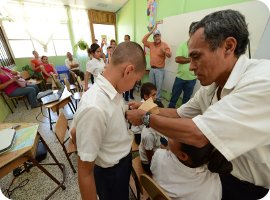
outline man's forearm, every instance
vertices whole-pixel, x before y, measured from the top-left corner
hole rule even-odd
[[[171,118],[165,117],[158,115],[154,115],[154,114],[150,116],[150,127],[160,132],[166,136],[170,138],[174,139],[180,142],[184,143],[198,147],[202,147],[206,145],[209,141],[208,140],[203,134],[193,121],[191,119],[183,118]]]
[[[71,69],[76,68],[80,65],[78,64],[74,64],[70,65],[70,67]]]
[[[178,114],[176,109],[172,108],[159,108],[160,113],[158,114],[161,116],[163,116],[173,118],[179,118],[180,116]]]

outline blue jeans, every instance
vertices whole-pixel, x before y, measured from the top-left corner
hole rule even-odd
[[[154,84],[156,86],[157,90],[157,99],[160,99],[161,95],[161,90],[164,78],[165,73],[164,68],[151,68],[150,72],[149,73],[149,78],[150,82]]]
[[[175,106],[183,90],[183,99],[182,104],[185,104],[190,98],[193,92],[194,87],[196,83],[196,79],[192,80],[184,80],[180,78],[176,77],[173,85],[172,92],[172,96],[168,107],[171,108],[175,108]]]
[[[37,105],[37,98],[36,98],[39,91],[38,87],[35,85],[27,85],[27,86],[23,88],[24,87],[19,87],[14,90],[9,96],[11,97],[22,96],[26,96],[30,105],[32,106],[30,107],[36,107]]]

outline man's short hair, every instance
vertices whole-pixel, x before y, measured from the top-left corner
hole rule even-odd
[[[146,66],[146,61],[143,49],[142,48],[138,43],[134,42],[121,42],[116,48],[112,54],[111,60],[111,64],[114,66],[125,63],[129,63],[135,66],[135,71],[138,71],[145,70]]]
[[[126,35],[123,37],[128,37],[129,41],[130,39],[130,35]]]
[[[213,51],[220,47],[223,41],[228,37],[232,37],[236,39],[237,43],[234,53],[237,57],[245,53],[249,40],[249,36],[248,27],[246,23],[245,18],[240,12],[233,10],[229,9],[227,10],[217,11],[206,16],[200,21],[192,27],[191,34],[192,35],[200,28],[204,28],[204,33],[205,41],[209,43],[211,50]]]

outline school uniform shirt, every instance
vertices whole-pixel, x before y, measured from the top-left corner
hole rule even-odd
[[[242,54],[239,58],[221,92],[221,98],[218,102],[216,95],[217,87],[215,83],[209,86],[201,87],[190,101],[182,106],[177,111],[179,116],[184,117],[191,118],[196,125],[208,139],[233,165],[232,175],[241,180],[247,181],[256,185],[269,188],[270,184],[270,131],[270,108],[269,104],[270,92],[270,60],[261,60],[249,59]]]
[[[75,58],[74,57],[72,61],[70,61],[67,57],[65,60],[65,64],[68,69],[73,70],[79,70],[79,66],[75,68],[70,69],[72,68],[69,66],[76,64],[80,65],[79,64],[79,63],[77,59]]]
[[[160,141],[160,137],[159,133],[155,130],[151,128],[147,128],[144,126],[141,133],[141,142],[139,146],[139,151],[141,162],[145,164],[149,164],[150,163],[148,159],[146,154],[146,150],[153,150],[154,152],[159,148],[161,144]]]
[[[155,153],[152,158],[151,165],[151,171],[153,175],[153,178],[164,190],[173,200],[196,200],[200,199],[211,200],[220,200],[222,196],[222,188],[220,179],[218,174],[212,173],[208,170],[206,165],[199,167],[195,168],[191,168],[186,166],[178,160],[178,159],[171,151],[164,149],[158,149]]]
[[[86,68],[86,72],[87,71],[92,74],[93,74],[94,78],[94,81],[97,77],[97,76],[103,72],[105,65],[104,60],[102,59],[99,60],[95,58],[92,58],[91,60],[87,62]]]
[[[122,94],[119,94],[107,79],[101,75],[98,75],[95,84],[88,90],[84,94],[80,102],[77,110],[74,116],[73,122],[71,127],[76,127],[77,147],[78,154],[81,160],[90,162],[95,161],[95,164],[104,168],[111,167],[118,163],[120,159],[128,155],[130,151],[133,138],[132,134],[128,132],[125,116],[125,109]]]

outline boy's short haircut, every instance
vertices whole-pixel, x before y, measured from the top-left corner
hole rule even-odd
[[[157,90],[156,86],[152,83],[148,82],[144,83],[141,87],[141,91],[140,94],[142,99],[144,99],[144,95],[150,95],[151,91],[153,90]]]
[[[116,48],[112,54],[111,61],[112,66],[121,65],[119,64],[127,63],[131,64],[135,66],[135,71],[140,71],[145,70],[146,66],[146,61],[145,57],[144,52],[141,46],[135,42],[121,42]]]

